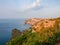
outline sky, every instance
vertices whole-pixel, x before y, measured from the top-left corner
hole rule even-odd
[[[49,18],[60,17],[60,0],[0,0],[0,19],[14,19],[27,18]]]

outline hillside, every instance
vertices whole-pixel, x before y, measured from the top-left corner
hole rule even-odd
[[[27,19],[26,24],[30,24],[32,26],[28,29],[27,30],[24,34],[20,34],[20,35],[12,39],[8,42],[7,41],[6,45],[60,45],[60,18],[46,19],[37,18],[33,18],[28,20]]]

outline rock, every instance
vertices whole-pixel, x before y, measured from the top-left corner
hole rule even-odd
[[[19,30],[15,28],[15,29],[12,30],[12,34],[11,39],[12,39],[20,35],[21,34],[20,30]]]
[[[11,39],[12,39],[22,34],[24,34],[28,31],[26,30],[21,31],[15,28],[15,29],[12,30],[12,34]]]

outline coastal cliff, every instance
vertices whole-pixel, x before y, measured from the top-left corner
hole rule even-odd
[[[54,29],[52,28],[58,27],[59,30],[60,26],[60,18],[51,18],[53,19],[49,18],[48,19],[44,18],[46,19],[37,18],[33,18],[28,20],[24,23],[31,25],[32,26],[32,30],[38,32],[42,30],[43,29],[49,29],[47,30],[52,29]]]
[[[50,19],[32,18],[32,19],[28,19],[28,20],[26,20],[25,24],[30,24],[32,26],[28,29],[23,31],[23,30],[21,34],[20,33],[18,33],[18,36],[15,37],[16,37],[10,40],[6,45],[60,45],[60,17],[59,18],[52,18],[53,19],[49,18]],[[12,31],[15,32],[15,31]],[[16,30],[16,29],[15,30]],[[19,31],[18,31],[19,32]],[[13,34],[13,33],[12,33]],[[17,34],[17,33],[16,34]],[[13,37],[14,37],[14,36]]]

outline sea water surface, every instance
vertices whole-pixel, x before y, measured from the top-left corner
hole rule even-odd
[[[25,25],[25,23],[24,23],[26,19],[0,19],[0,45],[4,45],[7,41],[8,42],[11,37],[11,33],[14,28],[16,28],[20,30],[21,31],[29,28],[30,26],[29,25]]]

